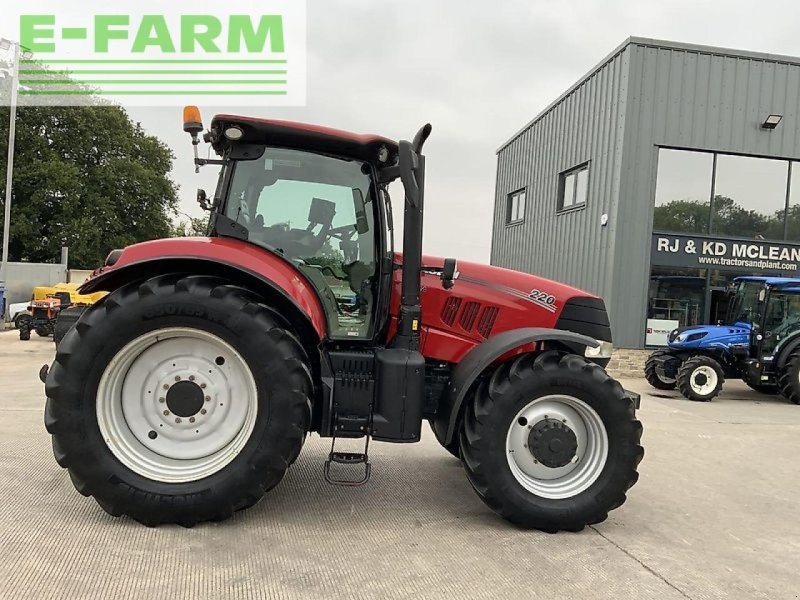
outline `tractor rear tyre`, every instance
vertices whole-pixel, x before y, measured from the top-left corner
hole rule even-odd
[[[678,372],[677,383],[679,391],[688,399],[701,402],[710,401],[720,393],[724,382],[724,373],[720,364],[711,357],[701,355],[692,357],[683,362]]]
[[[781,395],[793,403],[800,405],[800,348],[795,348],[790,354],[785,364],[778,377],[778,383]]]
[[[608,512],[621,506],[626,501],[626,492],[638,479],[637,466],[645,453],[640,445],[642,425],[635,417],[634,405],[618,382],[609,377],[603,368],[580,356],[549,351],[538,355],[523,355],[498,367],[492,374],[477,385],[467,406],[460,435],[461,456],[469,481],[480,498],[499,515],[518,526],[552,532],[560,530],[577,531],[606,519]]]
[[[122,287],[94,306],[64,336],[46,380],[45,428],[52,436],[53,453],[80,493],[92,497],[112,516],[127,515],[149,527],[171,522],[190,527],[198,522],[224,520],[238,510],[251,506],[278,483],[298,455],[309,427],[313,386],[306,353],[282,317],[245,290],[211,277],[169,275]]]
[[[656,350],[650,355],[646,361],[644,371],[646,379],[650,385],[657,389],[664,390],[674,390],[677,384],[675,379],[666,377],[658,372],[658,368],[659,363],[658,358],[673,354],[668,350]]]
[[[77,322],[82,314],[87,310],[88,306],[72,306],[74,307],[69,307],[59,312],[54,329],[53,335],[56,349],[66,334]]]

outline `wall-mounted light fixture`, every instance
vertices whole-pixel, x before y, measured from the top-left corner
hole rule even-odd
[[[764,129],[771,130],[775,129],[782,120],[783,116],[779,114],[770,114],[760,126]]]

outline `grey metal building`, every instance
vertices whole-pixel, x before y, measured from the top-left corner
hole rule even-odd
[[[658,344],[671,326],[715,321],[725,316],[725,287],[736,275],[769,273],[800,276],[800,163],[800,107],[800,58],[636,38],[629,38],[503,145],[498,153],[491,261],[495,264],[560,280],[604,296],[610,312],[616,347],[632,348]]]

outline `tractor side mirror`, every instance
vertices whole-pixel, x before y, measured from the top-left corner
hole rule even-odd
[[[312,200],[308,215],[308,219],[309,223],[330,226],[336,213],[336,207],[335,203],[327,200],[315,197]]]
[[[457,271],[457,263],[456,259],[449,258],[444,260],[444,264],[441,273],[440,277],[442,281],[442,285],[444,289],[451,289],[459,275]]]
[[[197,202],[203,210],[211,211],[211,206],[208,201],[207,194],[205,190],[198,187],[196,197]]]
[[[358,234],[363,235],[369,231],[369,225],[367,217],[365,202],[363,195],[360,189],[353,187],[352,192],[354,204],[354,209],[356,221],[355,228]]]

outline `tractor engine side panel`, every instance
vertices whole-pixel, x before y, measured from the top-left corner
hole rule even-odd
[[[606,341],[612,341],[607,315],[602,300],[575,288],[532,275],[486,265],[458,261],[459,276],[452,288],[445,291],[438,274],[423,272],[421,285],[422,323],[422,352],[426,358],[450,363],[459,363],[469,351],[489,338],[503,332],[525,328],[564,329]],[[389,338],[393,333],[399,309],[401,271],[397,268],[394,273],[394,287],[391,306],[392,322]],[[441,267],[444,259],[424,256],[423,265],[430,267]],[[401,262],[402,258],[398,256],[395,262]]]

